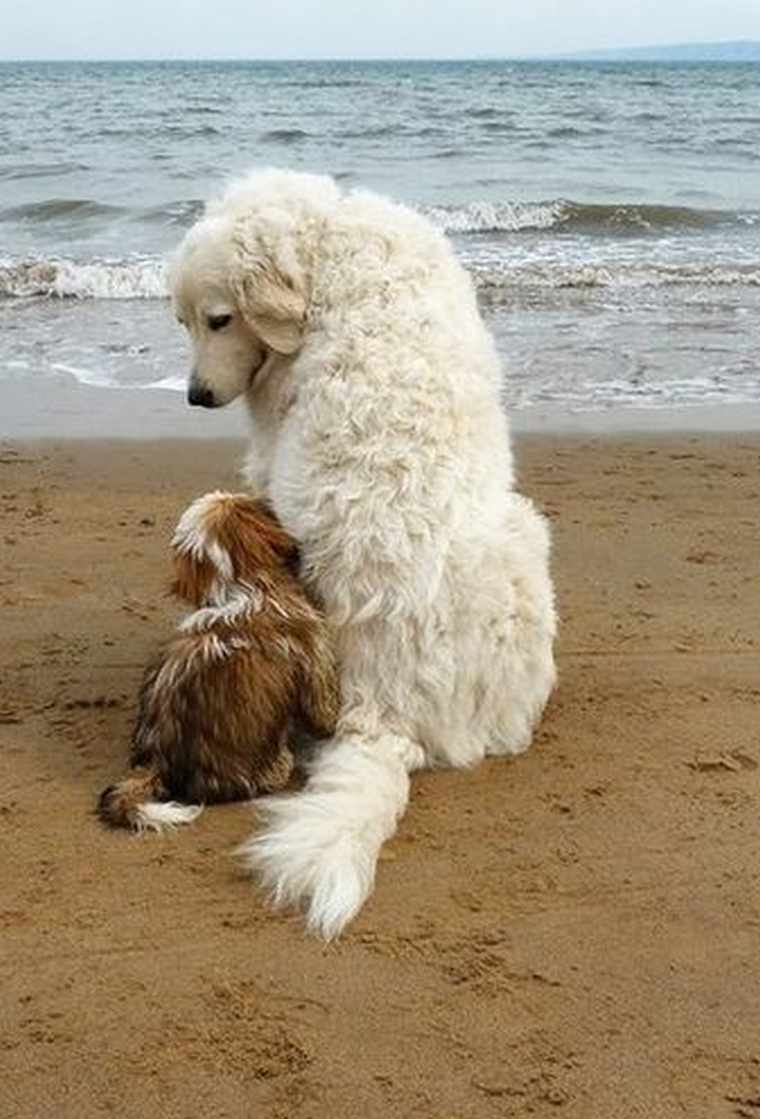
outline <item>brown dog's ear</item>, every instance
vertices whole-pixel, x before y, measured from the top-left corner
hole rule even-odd
[[[173,556],[174,562],[174,578],[171,585],[172,593],[181,599],[197,607],[203,604],[209,593],[214,575],[213,565],[206,559],[196,559],[186,552],[175,551]]]
[[[297,571],[299,560],[299,550],[297,542],[280,525],[272,513],[258,520],[258,531],[261,537],[283,564],[293,571]]]
[[[237,506],[237,515],[226,522],[219,534],[220,542],[227,550],[231,557],[237,578],[255,573],[259,570],[270,568],[274,565],[284,566],[293,572],[297,572],[299,554],[297,542],[282,527],[264,503],[242,498]]]
[[[292,221],[271,217],[267,223],[267,215],[259,215],[259,220],[246,219],[238,223],[233,234],[237,268],[232,278],[232,286],[241,314],[264,344],[277,353],[288,355],[297,351],[301,344],[307,305],[303,273],[298,263],[292,241],[294,234]]]

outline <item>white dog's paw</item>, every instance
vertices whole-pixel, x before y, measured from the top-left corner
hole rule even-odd
[[[398,740],[397,754],[408,773],[414,772],[427,766],[427,757],[425,751],[422,746],[408,739],[400,738]]]

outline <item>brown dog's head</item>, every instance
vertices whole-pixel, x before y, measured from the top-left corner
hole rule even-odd
[[[245,495],[215,491],[196,500],[185,512],[179,522],[172,541],[175,566],[174,593],[197,607],[223,595],[224,588],[233,583],[250,581],[262,572],[286,568],[292,572],[297,569],[298,551],[296,543],[282,528],[266,505]]]

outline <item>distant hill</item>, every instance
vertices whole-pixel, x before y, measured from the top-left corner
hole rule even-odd
[[[760,62],[760,41],[731,41],[727,42],[694,43],[630,48],[622,48],[584,51],[555,57],[560,57],[574,60],[603,61],[679,61]]]

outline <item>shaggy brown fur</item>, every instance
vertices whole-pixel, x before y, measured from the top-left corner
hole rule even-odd
[[[180,632],[147,669],[140,692],[138,717],[132,740],[129,775],[102,793],[97,808],[102,819],[110,824],[135,828],[162,826],[150,817],[150,803],[173,798],[188,805],[243,799],[284,787],[294,764],[288,743],[293,729],[300,728],[319,738],[334,732],[339,703],[337,674],[331,638],[322,615],[308,599],[296,575],[297,547],[264,506],[243,495],[214,493],[197,500],[183,515],[174,537],[175,593],[197,608],[181,623]]]

